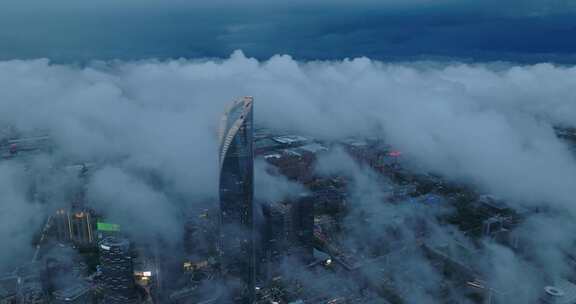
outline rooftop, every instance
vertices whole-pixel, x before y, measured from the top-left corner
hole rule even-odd
[[[545,286],[543,292],[542,303],[549,304],[572,304],[576,303],[576,285],[570,281],[564,280],[556,282],[555,286]]]
[[[282,144],[290,145],[299,143],[303,143],[308,141],[308,138],[302,136],[296,135],[284,135],[280,136],[276,136],[272,138],[275,141]]]
[[[78,299],[78,298],[83,296],[90,291],[86,284],[78,283],[69,287],[54,292],[53,294],[56,299],[62,300],[66,300],[68,301]]]
[[[310,143],[303,146],[299,147],[300,150],[302,150],[310,152],[314,154],[327,151],[328,149],[327,147],[319,143],[317,143],[313,142],[315,143]]]

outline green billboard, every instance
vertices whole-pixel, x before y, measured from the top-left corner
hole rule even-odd
[[[120,231],[120,225],[116,224],[100,222],[97,222],[97,230],[100,231],[104,231],[115,232]]]

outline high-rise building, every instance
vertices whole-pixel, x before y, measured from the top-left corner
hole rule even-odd
[[[101,241],[99,248],[100,254],[100,263],[102,275],[102,281],[104,289],[104,303],[109,304],[124,304],[137,303],[137,297],[134,278],[132,259],[130,251],[130,242],[126,239],[115,237],[108,237]]]
[[[219,159],[220,178],[219,183],[220,207],[220,242],[219,246],[222,269],[225,278],[238,281],[241,303],[253,303],[255,295],[255,249],[254,244],[253,169],[254,156],[253,147],[253,97],[245,97],[234,102],[226,112],[221,121]]]
[[[82,210],[80,211],[74,212],[69,215],[70,220],[71,232],[71,237],[73,242],[79,245],[88,245],[93,243],[94,239],[93,232],[93,228],[92,217],[90,211],[86,210]]]
[[[314,241],[314,217],[315,197],[311,195],[301,195],[295,204],[295,208],[293,214],[297,237],[302,256],[305,260],[309,259],[313,259]]]
[[[69,212],[64,209],[58,209],[54,217],[53,216],[56,237],[59,242],[64,243],[71,241],[71,233],[69,217]]]
[[[300,261],[307,264],[313,260],[314,240],[314,230],[313,197],[307,196],[302,196],[301,198],[287,201],[267,203],[262,205],[263,224],[262,227],[262,246],[261,254],[262,264],[260,268],[260,273],[262,281],[267,281],[278,275],[280,270],[279,265],[284,258],[288,258]]]
[[[56,236],[59,242],[72,242],[77,245],[86,246],[91,244],[95,241],[93,227],[93,217],[91,214],[90,210],[85,209],[81,209],[75,212],[64,209],[58,209],[54,218]]]
[[[263,205],[264,227],[263,235],[265,256],[267,260],[272,261],[285,256],[293,256],[301,259],[305,261],[312,259],[313,251],[313,228],[314,224],[313,207],[313,202],[310,197],[304,196],[299,199],[290,201],[269,203]]]

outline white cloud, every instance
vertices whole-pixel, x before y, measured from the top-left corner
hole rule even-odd
[[[255,95],[255,117],[257,122],[273,127],[289,129],[326,138],[336,138],[355,134],[382,135],[407,155],[430,169],[456,179],[468,181],[520,203],[533,204],[545,202],[574,214],[573,199],[576,195],[576,164],[566,145],[556,138],[551,127],[555,124],[576,125],[576,68],[543,64],[531,66],[497,67],[478,65],[387,64],[363,58],[334,62],[297,62],[288,56],[279,56],[260,62],[237,52],[225,60],[190,60],[95,63],[87,67],[82,67],[51,64],[46,60],[0,62],[0,121],[22,128],[42,128],[50,131],[61,148],[59,154],[82,159],[119,159],[119,169],[105,169],[91,186],[106,202],[101,208],[110,208],[110,204],[134,206],[148,202],[146,210],[171,199],[144,182],[132,180],[130,170],[143,170],[159,176],[167,190],[186,198],[187,203],[216,197],[217,171],[217,125],[224,106],[236,96]],[[168,211],[154,214],[169,219],[175,213]],[[105,191],[110,183],[119,188],[109,193]],[[16,202],[3,201],[6,211]],[[136,217],[143,221],[147,214],[136,213]],[[143,194],[153,195],[150,201],[144,200]],[[138,208],[120,208],[126,212]]]

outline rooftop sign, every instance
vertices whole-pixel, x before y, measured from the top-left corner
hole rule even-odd
[[[98,222],[97,225],[97,230],[100,231],[110,231],[115,232],[120,231],[120,225],[116,224],[106,223],[102,222]]]

